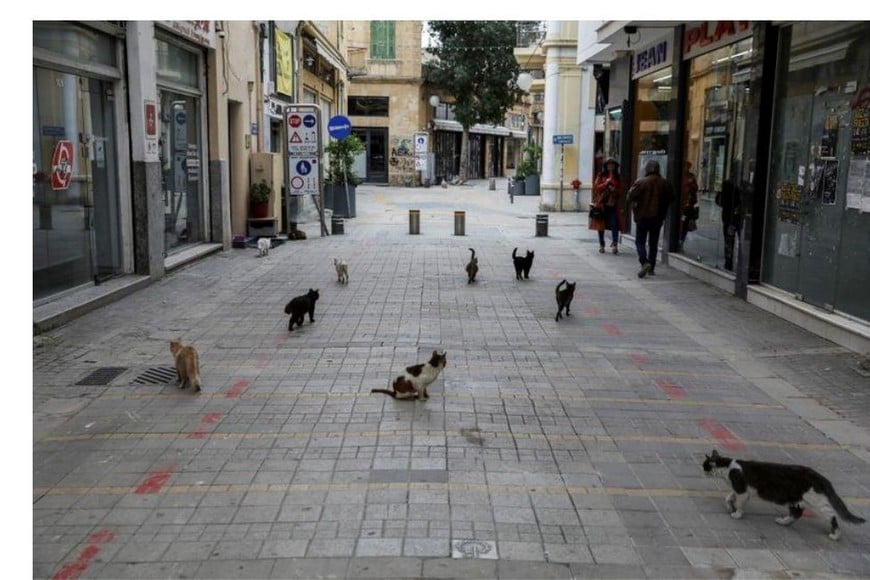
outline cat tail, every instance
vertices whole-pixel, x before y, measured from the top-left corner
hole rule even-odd
[[[512,256],[515,260],[516,256],[517,248],[516,247],[513,249]]]
[[[472,255],[471,256],[472,261],[475,257],[475,250],[473,248],[469,248],[469,251],[470,249]]]
[[[555,291],[557,296],[558,296],[559,292],[559,290],[563,284],[567,284],[567,280],[565,279],[563,279],[557,286]]]
[[[823,491],[831,505],[838,515],[845,520],[851,523],[860,524],[865,522],[866,520],[850,512],[844,502],[838,495],[829,481],[825,480],[823,483]]]
[[[394,398],[396,398],[396,396],[394,392],[390,390],[384,389],[371,389],[371,393],[381,393],[389,395]]]

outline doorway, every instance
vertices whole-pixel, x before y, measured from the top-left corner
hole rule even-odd
[[[354,128],[353,133],[359,137],[366,147],[364,171],[356,171],[365,182],[374,183],[388,183],[388,130],[384,128]]]

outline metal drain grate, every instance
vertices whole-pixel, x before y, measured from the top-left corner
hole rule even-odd
[[[100,385],[106,385],[128,369],[125,367],[101,367],[92,372],[75,384],[78,385],[87,385],[91,386]]]
[[[133,381],[134,384],[154,384],[159,385],[174,384],[177,379],[176,370],[172,367],[156,367],[147,370]]]

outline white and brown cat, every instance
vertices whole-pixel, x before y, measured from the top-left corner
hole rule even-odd
[[[830,519],[830,532],[827,536],[833,540],[839,539],[841,533],[837,517],[854,524],[862,524],[866,520],[851,513],[834,489],[830,481],[812,468],[800,465],[734,459],[720,455],[714,449],[710,455],[705,455],[703,470],[709,475],[722,475],[733,489],[726,497],[726,503],[733,519],[740,519],[743,515],[743,509],[752,492],[762,499],[780,505],[788,506],[789,514],[775,519],[778,524],[788,526],[803,515],[803,504],[807,503]]]
[[[397,399],[416,398],[428,399],[427,387],[436,380],[442,369],[447,365],[446,351],[433,350],[430,360],[424,363],[406,367],[405,372],[394,380],[390,389],[372,389],[371,393],[383,393]]]
[[[183,389],[190,385],[194,386],[197,392],[201,391],[202,386],[200,377],[199,356],[195,348],[191,345],[183,345],[179,339],[170,341],[170,349],[175,361],[175,366],[179,388]]]
[[[347,284],[349,279],[348,276],[348,266],[347,262],[340,258],[334,258],[334,264],[339,283]]]

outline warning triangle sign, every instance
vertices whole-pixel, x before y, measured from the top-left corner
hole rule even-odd
[[[293,143],[301,143],[302,141],[299,134],[295,132],[291,135],[290,142]]]

